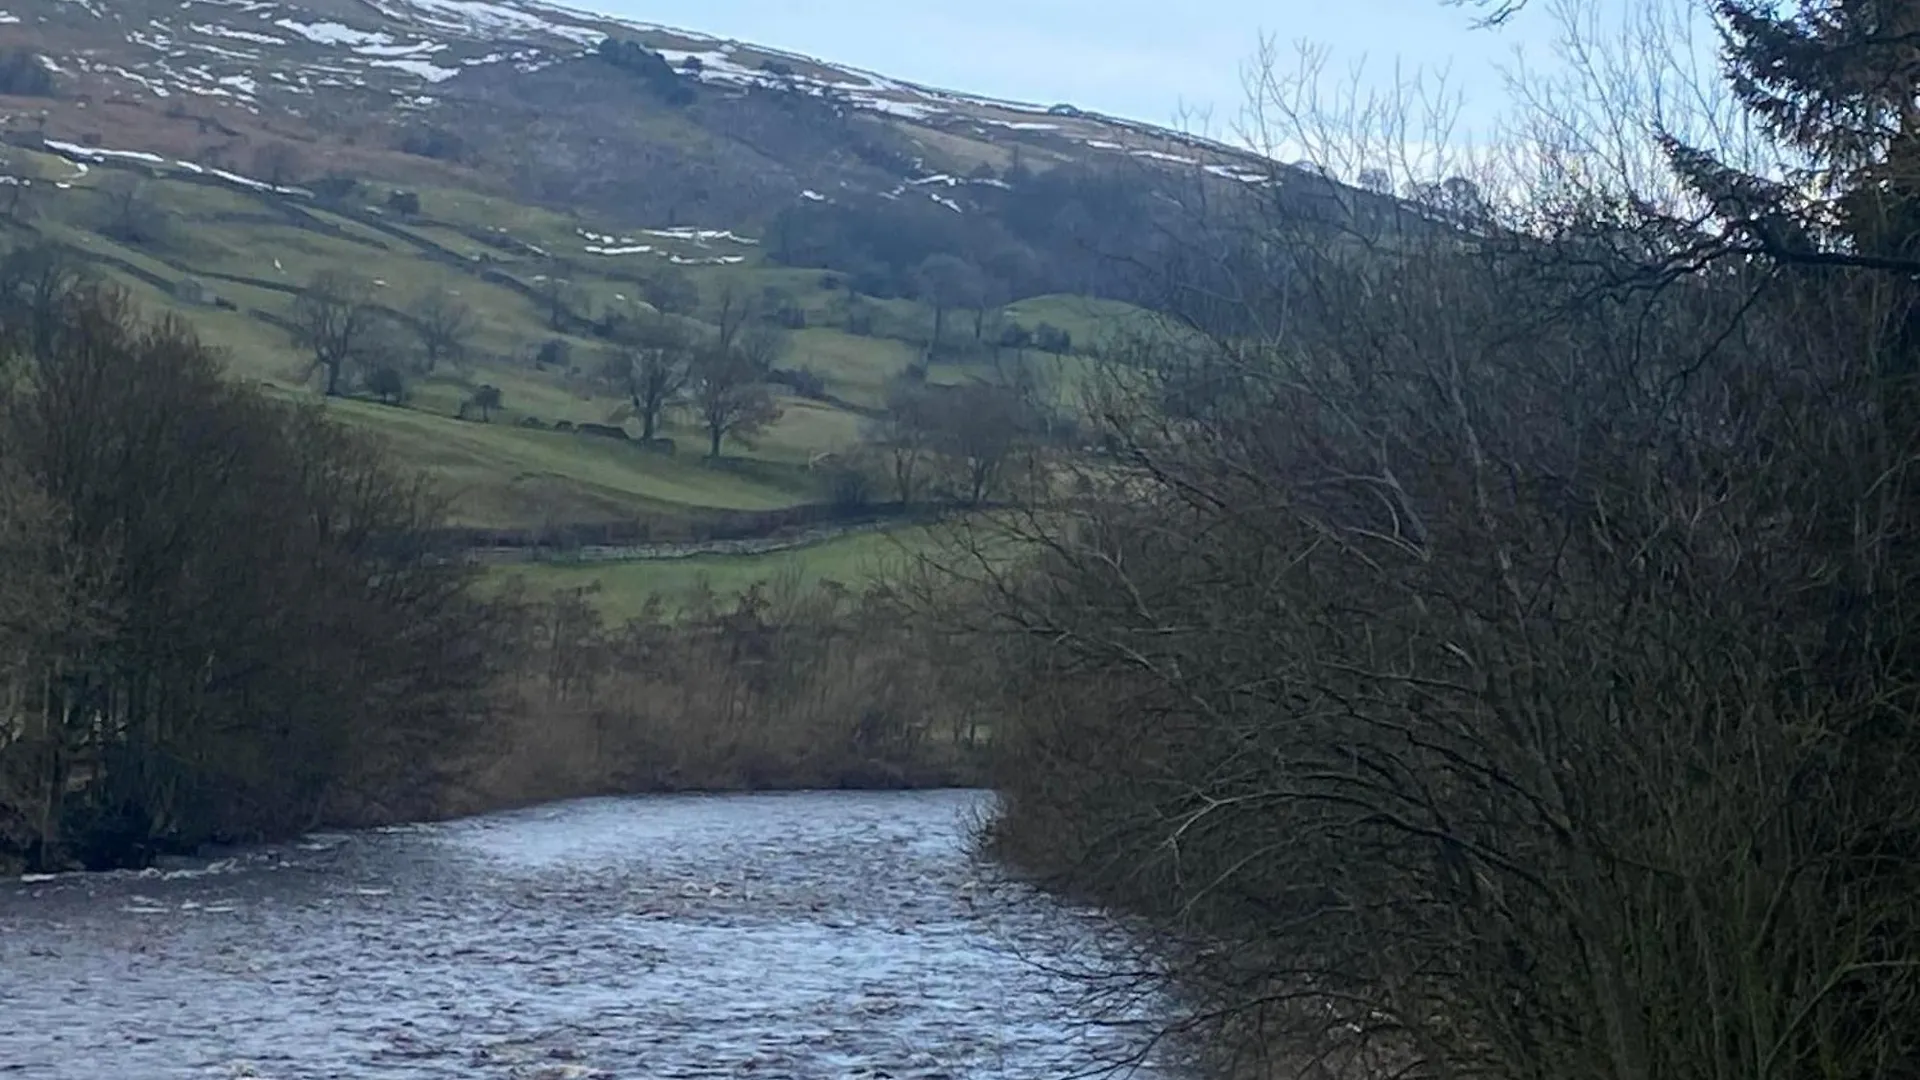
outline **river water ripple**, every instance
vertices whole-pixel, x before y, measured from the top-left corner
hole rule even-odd
[[[1110,924],[1005,880],[966,855],[968,833],[989,798],[972,792],[839,793],[591,800],[449,823],[324,836],[171,870],[0,881],[0,1076],[85,1080],[257,1077],[285,1080],[692,1078],[738,1077],[1061,1080],[1134,1055],[1146,1032],[1094,1008],[1076,968],[1122,944]]]

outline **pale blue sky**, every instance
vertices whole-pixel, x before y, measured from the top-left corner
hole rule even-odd
[[[1452,84],[1467,94],[1472,127],[1492,117],[1504,97],[1497,65],[1510,62],[1514,45],[1524,45],[1530,63],[1547,59],[1555,28],[1541,1],[1501,30],[1472,30],[1473,11],[1430,0],[821,0],[567,0],[573,6],[785,49],[939,87],[1042,103],[1063,102],[1152,123],[1171,122],[1180,108],[1211,108],[1216,127],[1234,121],[1244,101],[1240,70],[1266,33],[1286,47],[1300,38],[1329,48],[1340,71],[1363,57],[1368,76],[1389,79],[1396,59],[1407,69],[1449,67]]]

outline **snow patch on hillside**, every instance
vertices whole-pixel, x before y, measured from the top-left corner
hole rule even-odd
[[[728,230],[708,230],[682,226],[664,229],[646,230],[647,235],[672,239],[687,240],[703,243],[710,240],[723,240],[746,245],[754,245],[759,242],[755,239],[739,236]]]
[[[335,22],[302,23],[291,19],[284,18],[275,21],[274,25],[297,34],[314,43],[326,45],[383,45],[392,43],[391,37],[383,33],[363,31]]]
[[[1032,121],[1009,121],[983,116],[974,118],[980,123],[993,125],[1017,131],[1045,131],[1060,130],[1060,125],[1055,123]]]
[[[514,6],[477,0],[403,0],[403,7],[420,20],[445,28],[485,36],[543,34],[571,41],[586,47],[595,47],[608,35],[592,28],[552,20]],[[399,17],[394,11],[386,11],[390,16]]]
[[[944,114],[948,110],[932,105],[903,102],[869,95],[858,95],[853,98],[855,104],[880,112],[913,120],[925,120],[935,116]]]
[[[762,84],[771,81],[766,74],[746,67],[731,59],[731,50],[717,50],[697,51],[663,48],[654,50],[677,70],[683,70],[688,58],[698,59],[700,66],[698,71],[692,73],[702,81],[721,82],[735,84]]]
[[[6,11],[0,9],[0,24],[16,24],[21,22],[20,18]]]
[[[373,59],[368,61],[369,67],[393,69],[412,74],[431,83],[437,83],[453,77],[461,72],[459,68],[444,68],[424,60],[401,58],[399,59]]]
[[[69,142],[54,140],[45,140],[45,147],[67,157],[91,159],[96,162],[116,158],[154,164],[165,164],[165,159],[155,154],[136,151],[119,151],[87,146]]]
[[[281,45],[287,44],[286,39],[266,34],[232,28],[215,24],[206,24],[190,23],[188,28],[193,32],[204,35],[258,44]]]
[[[417,41],[404,44],[368,44],[355,46],[353,50],[356,54],[373,57],[413,57],[423,53],[431,53],[445,50],[448,46],[443,43],[428,41]]]

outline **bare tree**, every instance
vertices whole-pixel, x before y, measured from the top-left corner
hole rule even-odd
[[[696,342],[685,324],[667,315],[655,313],[628,324],[625,339],[606,351],[602,376],[628,398],[632,412],[642,423],[642,441],[654,439],[666,410],[675,404],[688,386]]]
[[[255,147],[250,160],[250,168],[254,177],[275,186],[285,186],[296,183],[306,174],[306,157],[298,145],[284,140],[274,140]]]
[[[309,353],[308,378],[316,371],[324,372],[324,392],[328,397],[343,394],[352,376],[378,346],[384,330],[384,317],[374,302],[374,287],[365,279],[345,271],[329,270],[318,273],[295,299],[292,312],[294,341]]]
[[[123,243],[138,246],[152,246],[164,243],[170,234],[168,220],[155,201],[150,181],[127,172],[115,172],[98,185],[97,190],[106,203],[106,215],[99,229],[103,234]]]
[[[574,319],[583,317],[586,304],[586,294],[565,275],[567,267],[557,261],[550,261],[543,266],[543,272],[534,276],[534,290],[546,315],[548,329],[556,333],[565,331]]]
[[[0,201],[5,205],[0,211],[6,218],[17,223],[27,222],[37,215],[38,205],[38,190],[32,180],[20,177],[8,176],[0,179]]]
[[[884,454],[896,497],[902,505],[912,505],[924,481],[924,470],[936,449],[936,431],[932,390],[924,384],[902,379],[889,386],[883,415],[866,423],[866,440]]]
[[[478,328],[478,320],[472,307],[450,289],[436,288],[424,292],[413,305],[414,326],[421,350],[421,369],[431,374],[442,362],[461,367],[466,362],[472,340]]]
[[[1024,401],[1009,387],[984,383],[970,383],[955,387],[935,390],[927,388],[929,395],[922,407],[933,424],[934,446],[956,466],[959,495],[970,505],[980,505],[999,490],[1008,466],[1022,446],[1026,434]]]
[[[691,371],[690,394],[693,405],[709,437],[709,457],[720,459],[724,439],[730,439],[749,446],[751,438],[779,419],[781,413],[765,381],[767,371],[736,350],[725,350],[711,343],[696,353]]]
[[[744,331],[758,320],[760,311],[756,294],[751,293],[738,279],[730,276],[722,279],[717,288],[712,306],[715,343],[719,350],[728,352],[734,349]]]
[[[484,384],[475,388],[463,404],[460,411],[464,418],[469,409],[480,411],[482,423],[490,423],[493,413],[503,407],[504,401],[503,392],[497,387],[490,384]]]
[[[89,276],[84,266],[66,252],[48,243],[18,248],[0,257],[0,343],[19,348],[28,356],[43,363],[53,356],[61,333],[72,328],[63,308]]]
[[[980,310],[986,307],[984,278],[977,267],[961,258],[947,254],[935,254],[927,257],[915,270],[913,275],[916,291],[921,300],[933,308],[934,318],[928,349],[936,355],[942,346],[947,313],[956,308],[970,308]]]

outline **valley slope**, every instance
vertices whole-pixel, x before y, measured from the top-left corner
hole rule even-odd
[[[763,534],[866,513],[835,488],[837,472],[884,419],[889,390],[904,374],[938,387],[991,380],[1018,366],[1067,403],[1099,343],[1150,318],[1155,286],[1135,272],[1165,235],[1156,225],[1167,184],[1245,186],[1276,168],[1224,145],[1062,106],[1013,103],[944,91],[746,43],[511,0],[60,0],[14,3],[0,14],[0,208],[7,247],[52,246],[159,308],[181,313],[230,352],[236,373],[293,395],[316,392],[313,364],[293,335],[296,302],[321,274],[346,270],[369,283],[407,377],[403,393],[378,393],[364,381],[329,407],[388,438],[399,455],[444,480],[455,522],[483,533],[617,540]],[[690,416],[674,413],[654,447],[606,434],[637,432],[623,394],[599,375],[622,322],[664,313],[713,331],[737,316],[736,304],[779,333],[776,423],[712,461]],[[453,295],[475,313],[465,364],[426,370],[414,356],[422,303]],[[498,400],[479,423],[469,407],[482,386]]]

